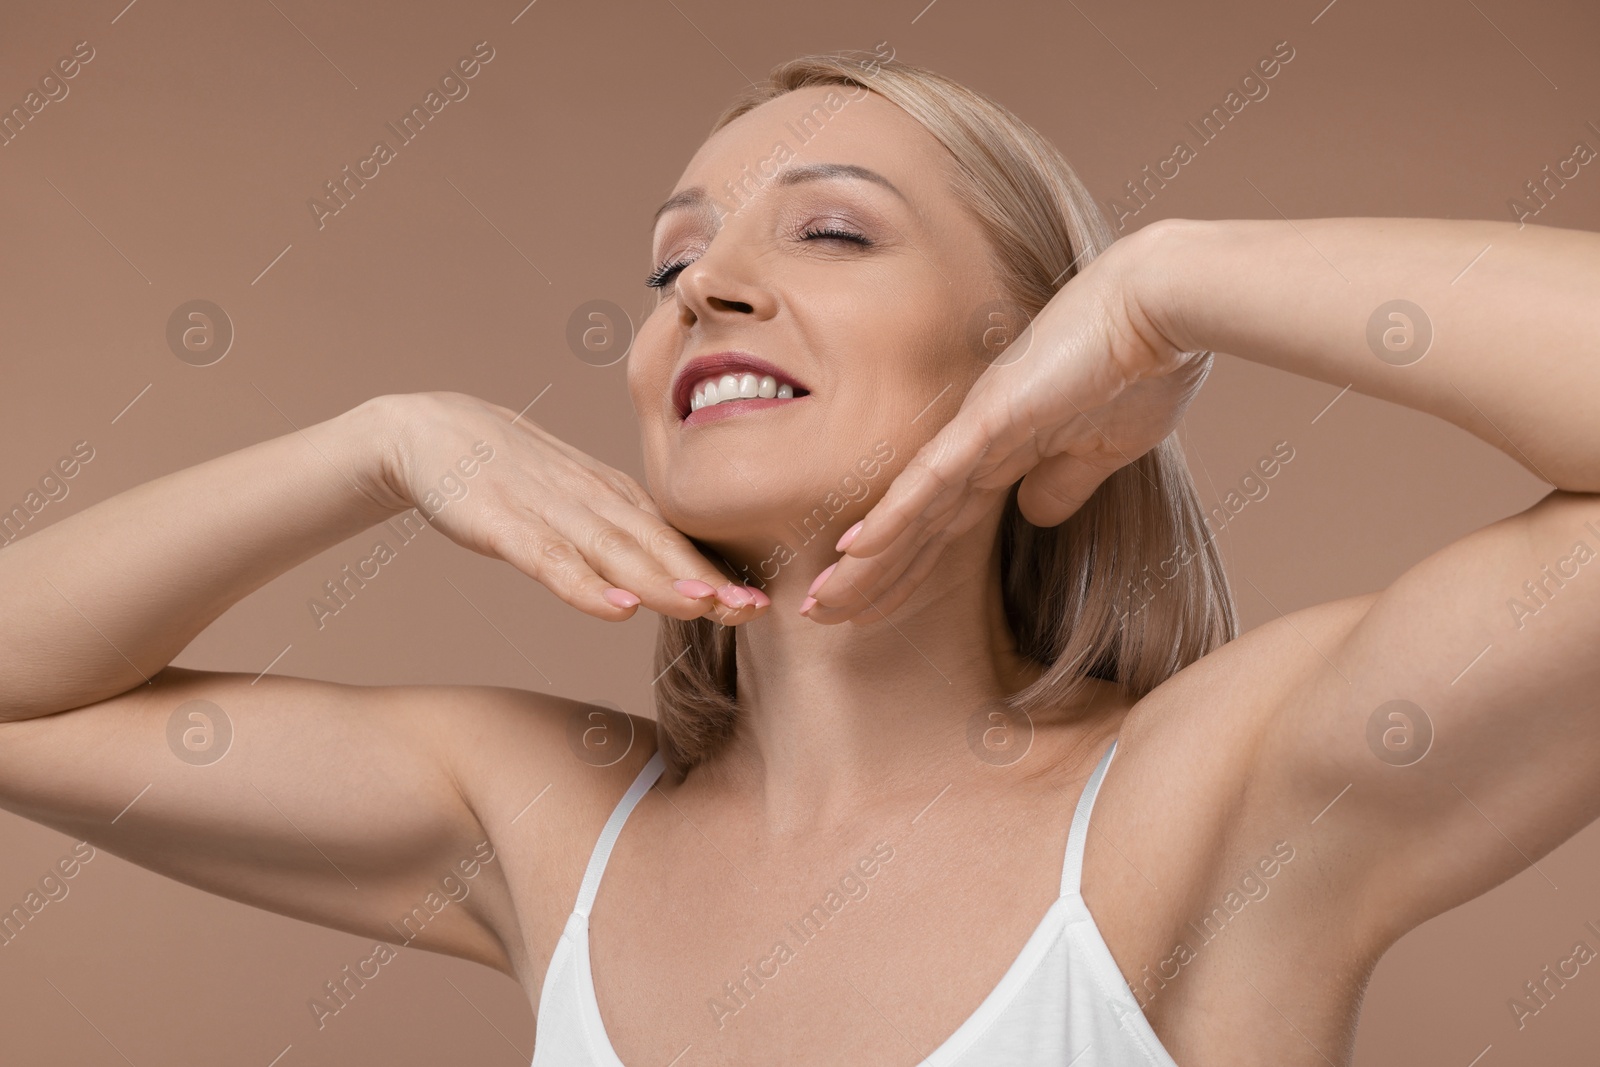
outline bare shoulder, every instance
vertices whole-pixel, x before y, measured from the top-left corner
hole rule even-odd
[[[1084,874],[1086,896],[1123,902],[1124,906],[1104,906],[1101,920],[1109,942],[1127,947],[1118,962],[1137,970],[1153,955],[1168,947],[1184,923],[1283,841],[1295,842],[1294,824],[1317,815],[1290,811],[1260,790],[1255,764],[1276,716],[1300,682],[1365,614],[1376,592],[1323,603],[1283,615],[1243,633],[1179,671],[1132,705],[1121,725],[1115,759],[1096,802]]]
[[[1223,768],[1236,759],[1246,759],[1284,699],[1310,674],[1326,662],[1326,657],[1365,615],[1380,593],[1372,592],[1317,604],[1279,616],[1247,631],[1180,670],[1135,704],[1123,724],[1118,760],[1160,767],[1165,760]]]
[[[522,985],[534,996],[574,901],[591,851],[613,809],[659,746],[655,721],[604,705],[508,687],[443,686],[427,704],[428,726],[452,775],[500,859],[509,897],[503,937]]]
[[[1304,888],[1317,882],[1313,821],[1318,813],[1286,802],[1258,765],[1282,711],[1302,682],[1363,618],[1378,594],[1371,593],[1318,604],[1260,624],[1184,668],[1132,705],[1120,728],[1116,757],[1095,804],[1084,868],[1084,894],[1118,966],[1148,1017],[1174,1049],[1224,1048],[1233,1040],[1217,1029],[1240,1025],[1242,975],[1266,989],[1297,981],[1277,968],[1283,960],[1333,959],[1302,936],[1326,914],[1304,907]],[[1340,973],[1327,1003],[1346,1003],[1361,979]],[[1207,948],[1226,927],[1225,949]]]
[[[1289,809],[1279,777],[1259,773],[1285,709],[1308,678],[1316,675],[1381,594],[1372,592],[1317,604],[1288,613],[1250,629],[1182,669],[1133,705],[1120,730],[1116,774],[1107,777],[1108,825],[1123,821],[1131,856],[1143,851],[1150,866],[1167,866],[1173,884],[1184,885],[1202,897],[1207,887],[1226,881],[1295,827],[1318,814]]]
[[[1280,709],[1296,688],[1359,621],[1379,594],[1369,593],[1306,607],[1256,626],[1180,670],[1132,705],[1121,725],[1114,772],[1109,773],[1094,815],[1099,828],[1127,839],[1117,843],[1132,864],[1143,853],[1151,866],[1167,865],[1181,884],[1204,883],[1203,871],[1229,850],[1248,847],[1230,838],[1251,822],[1241,816],[1262,798],[1252,791],[1252,767]]]

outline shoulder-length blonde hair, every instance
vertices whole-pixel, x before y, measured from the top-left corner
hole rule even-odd
[[[1021,516],[1012,486],[999,529],[1004,608],[1019,652],[1046,668],[1039,680],[1004,699],[1011,711],[1035,715],[1069,701],[1090,676],[1117,683],[1135,700],[1239,632],[1221,556],[1206,528],[1202,508],[1175,432],[1148,453],[1112,474],[1079,510],[1060,526],[1040,529]],[[807,86],[856,86],[877,93],[918,120],[954,156],[961,195],[987,234],[1004,293],[1031,319],[1059,288],[1114,240],[1105,216],[1062,155],[1049,141],[998,103],[942,75],[873,54],[848,53],[796,57],[771,69],[766,84],[751,87],[715,121],[711,134],[766,101]],[[736,630],[709,619],[662,619],[655,653],[658,735],[666,763],[679,775],[712,756],[733,736],[740,715],[736,695]]]

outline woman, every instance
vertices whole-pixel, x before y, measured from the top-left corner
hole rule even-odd
[[[723,115],[656,219],[652,254],[659,297],[629,355],[649,488],[561,443],[509,409],[456,393],[378,397],[337,418],[147,483],[45,529],[2,553],[0,801],[10,809],[192,885],[338,929],[476,960],[516,978],[539,1011],[535,1064],[1304,1064],[1349,1062],[1364,980],[1398,936],[1531,864],[1600,814],[1600,721],[1592,713],[1600,582],[1586,565],[1600,539],[1599,240],[1589,234],[1503,224],[1404,219],[1157,223],[1113,244],[1095,205],[1054,150],[1006,111],[945,79],[903,64],[803,56]],[[1239,636],[1210,530],[1172,435],[1218,350],[1434,413],[1493,443],[1558,488],[1530,508],[1436,551],[1383,590],[1298,611]],[[645,607],[661,615],[657,721],[497,686],[362,687],[166,667],[219,613],[302,559],[418,504],[460,545],[508,561],[584,613],[619,621]],[[234,733],[226,759],[186,761],[170,730],[211,729],[219,707]]]

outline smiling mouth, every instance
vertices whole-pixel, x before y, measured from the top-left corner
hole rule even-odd
[[[672,402],[680,419],[687,425],[697,425],[738,414],[791,404],[809,395],[811,390],[780,367],[747,353],[726,352],[693,359],[681,370],[672,387]]]
[[[779,399],[786,400],[807,395],[807,391],[771,374],[758,375],[750,372],[728,373],[707,377],[696,383],[691,392],[690,413],[706,408],[740,403],[745,400],[762,399]]]
[[[683,421],[684,426],[699,425],[733,416],[791,404],[809,395],[803,388],[797,388],[772,376],[746,373],[738,375],[729,374],[707,379],[696,385],[691,397],[691,410]]]

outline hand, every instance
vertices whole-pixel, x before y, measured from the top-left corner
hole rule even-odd
[[[395,510],[416,506],[450,539],[476,552],[507,561],[580,610],[605,620],[629,619],[640,604],[680,620],[710,615],[729,625],[750,621],[771,603],[759,590],[731,583],[683,534],[666,523],[652,499],[635,480],[570,446],[506,408],[457,392],[435,392],[382,397],[390,412],[380,484],[370,491]]]
[[[806,615],[817,622],[877,621],[902,604],[932,570],[945,546],[999,505],[1019,478],[1018,503],[1023,517],[1039,527],[1059,525],[1079,509],[1106,478],[1159,444],[1174,430],[1213,365],[1211,352],[1182,352],[1166,339],[1134,299],[1131,270],[1137,269],[1144,244],[1126,239],[1100,255],[1052,297],[1021,336],[980,375],[954,417],[920,450],[862,522],[839,540],[845,555],[828,570]]]

